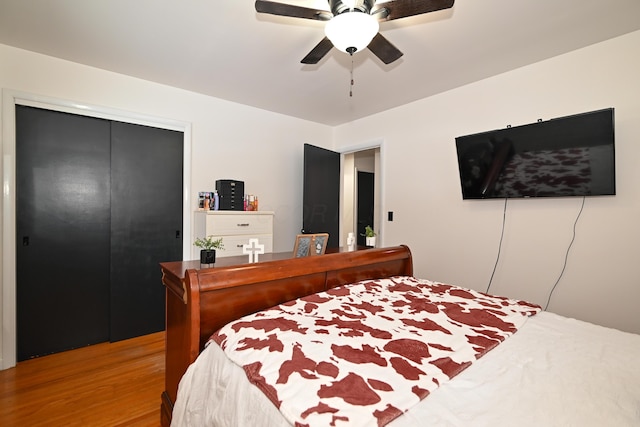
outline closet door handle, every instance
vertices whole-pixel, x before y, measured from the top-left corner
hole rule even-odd
[[[22,245],[25,246],[29,246],[30,242],[30,240],[29,236],[23,236],[22,241]]]
[[[181,232],[180,230],[176,230],[176,231],[175,235],[176,239],[180,239],[181,237]]]

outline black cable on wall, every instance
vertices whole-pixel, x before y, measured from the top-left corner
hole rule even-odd
[[[546,311],[549,305],[552,295],[556,288],[563,275],[566,268],[569,254],[571,248],[574,242],[576,235],[576,227],[584,207],[586,198],[587,197],[583,196],[582,204],[574,223],[573,228],[573,235],[565,255],[564,264],[560,274],[558,278],[552,288],[549,294],[546,305],[545,304],[544,310]]]
[[[499,261],[504,234],[506,218],[507,198],[505,198],[504,206],[503,211],[503,216],[501,236],[500,238],[497,256],[491,276],[486,290],[485,293],[488,293],[491,286],[494,275]]]

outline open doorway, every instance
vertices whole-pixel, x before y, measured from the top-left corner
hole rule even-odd
[[[381,146],[376,146],[359,150],[343,153],[342,164],[342,202],[341,241],[344,246],[348,235],[351,231],[356,237],[358,245],[364,245],[364,239],[361,235],[367,225],[371,226],[379,237],[378,242],[379,246],[382,238],[381,221],[381,203],[382,199],[381,190]]]
[[[371,226],[378,237],[376,247],[384,244],[382,217],[382,151],[382,142],[364,147],[350,148],[337,152],[305,144],[304,149],[303,222],[302,233],[314,233],[327,232],[338,237],[332,241],[330,236],[330,248],[346,247],[349,233],[360,238],[366,226]],[[357,245],[363,245],[362,241]]]

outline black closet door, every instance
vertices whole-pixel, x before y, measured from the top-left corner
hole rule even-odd
[[[179,132],[125,123],[112,122],[111,187],[111,340],[115,341],[163,330],[165,326],[165,297],[159,266],[160,262],[182,260],[183,133]]]
[[[105,341],[109,339],[109,312],[110,142],[110,125],[108,121],[23,106],[16,106],[16,189],[17,359],[21,360]]]

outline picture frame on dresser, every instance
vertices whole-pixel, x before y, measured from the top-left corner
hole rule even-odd
[[[295,246],[294,244],[293,254],[295,258],[305,257],[309,255],[311,244],[311,235],[300,234],[296,236]]]
[[[328,233],[316,233],[314,234],[301,234],[297,235],[293,251],[293,254],[295,258],[310,256],[315,256],[325,254],[328,240]]]
[[[327,244],[329,235],[328,233],[317,233],[312,236],[310,255],[312,256],[323,255],[326,251]]]

